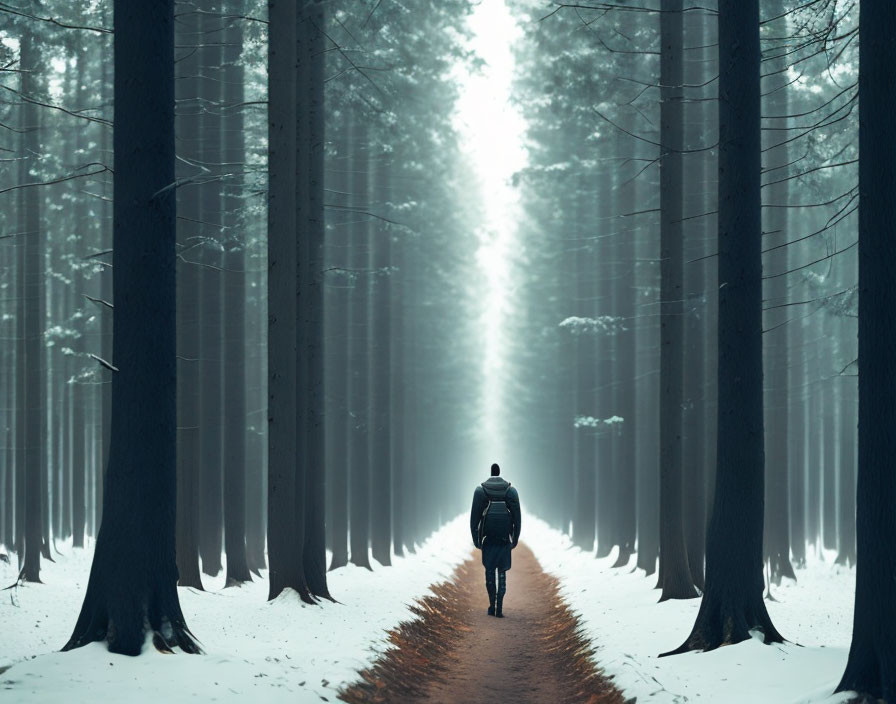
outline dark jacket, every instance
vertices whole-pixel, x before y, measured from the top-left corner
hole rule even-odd
[[[492,569],[509,570],[511,566],[511,551],[518,543],[521,525],[521,516],[518,492],[514,487],[508,488],[505,499],[511,514],[512,532],[505,541],[486,539],[482,546],[479,542],[479,531],[483,513],[488,503],[488,498],[485,490],[480,484],[474,492],[470,522],[470,527],[474,545],[482,550],[482,562],[486,569]],[[500,477],[492,477],[484,483],[491,489],[502,490],[510,484]]]

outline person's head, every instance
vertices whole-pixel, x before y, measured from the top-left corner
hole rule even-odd
[[[491,465],[491,476],[499,476],[500,474],[500,469],[499,464],[495,463]]]

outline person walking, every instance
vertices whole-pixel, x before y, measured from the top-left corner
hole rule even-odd
[[[488,615],[503,617],[503,601],[506,591],[506,573],[511,567],[511,552],[518,544],[522,523],[518,491],[500,476],[499,464],[491,464],[491,478],[475,488],[472,504],[470,526],[474,546],[482,551],[482,563],[485,568],[486,589],[489,597]]]

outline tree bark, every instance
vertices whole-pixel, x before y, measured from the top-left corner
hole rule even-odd
[[[392,474],[390,381],[391,363],[391,273],[389,269],[391,253],[391,233],[385,224],[378,224],[373,227],[369,261],[372,279],[370,306],[370,391],[371,396],[370,439],[371,473],[371,551],[374,558],[383,566],[391,565]],[[370,207],[376,212],[384,199],[378,194],[388,194],[388,164],[383,162],[388,156],[381,154],[376,157],[373,201]]]
[[[616,297],[617,301],[616,313],[621,319],[621,328],[616,337],[616,363],[619,405],[615,412],[623,418],[616,465],[615,500],[616,534],[619,551],[614,567],[625,567],[636,547],[636,492],[637,450],[636,373],[637,341],[635,332],[637,291],[634,272],[636,265],[636,239],[631,219],[618,218],[617,268],[615,274]],[[635,162],[619,170],[617,177],[617,213],[634,213],[637,193]],[[617,155],[622,153],[622,139],[617,141]]]
[[[297,187],[297,124],[296,101],[297,71],[297,13],[295,4],[281,0],[270,0],[269,9],[268,83],[269,154],[268,259],[268,414],[269,479],[268,488],[268,555],[270,570],[269,599],[275,599],[284,589],[292,588],[306,601],[313,603],[304,576],[302,552],[304,533],[303,483],[297,485],[299,462],[297,443],[298,418],[297,397],[297,240]]]
[[[222,326],[223,414],[223,483],[224,545],[226,557],[226,584],[235,585],[251,580],[246,551],[246,436],[248,423],[246,397],[245,313],[246,303],[246,239],[241,212],[244,183],[241,177],[234,175],[222,184],[221,221],[223,233],[223,281],[225,313]],[[222,98],[220,126],[222,140],[221,163],[227,165],[240,165],[246,162],[243,113],[244,91],[244,72],[241,60],[243,44],[242,26],[239,21],[227,20],[224,28],[221,54]],[[244,4],[239,0],[231,0],[226,7],[229,14],[238,15]]]
[[[176,225],[179,256],[176,262],[177,294],[176,298],[177,364],[177,447],[176,452],[177,490],[176,555],[180,586],[203,590],[199,560],[200,509],[199,388],[199,323],[199,273],[196,254],[199,244],[199,232],[197,224],[201,217],[196,186],[187,185],[177,190],[179,220]],[[175,165],[178,178],[187,179],[196,171],[194,164],[202,159],[199,149],[199,114],[198,105],[200,63],[195,47],[200,40],[198,14],[187,11],[178,21],[176,29],[179,60],[175,63],[178,75],[175,85],[177,108],[175,121],[179,154],[184,158]]]
[[[325,521],[325,437],[323,332],[323,250],[325,233],[324,212],[324,56],[324,3],[320,0],[306,4],[299,21],[298,52],[304,55],[298,58],[301,69],[297,96],[300,121],[305,121],[304,143],[297,142],[297,163],[299,172],[305,171],[305,184],[301,191],[307,201],[299,207],[305,222],[299,222],[300,291],[299,300],[302,309],[298,326],[299,344],[302,348],[299,357],[304,363],[304,383],[301,394],[304,405],[303,427],[297,429],[304,436],[304,474],[305,478],[304,507],[305,516],[303,558],[304,574],[310,593],[317,597],[331,599],[326,578]]]
[[[370,221],[363,215],[359,215],[351,232],[350,257],[353,271],[349,310],[350,349],[349,412],[351,426],[349,434],[350,498],[350,560],[353,564],[370,569],[369,550],[370,518],[369,407],[368,338],[369,333],[368,304],[370,288],[370,277],[367,269],[367,249],[370,245]],[[359,116],[355,119],[351,142],[352,156],[350,169],[352,176],[350,190],[353,206],[356,211],[366,210],[369,198],[368,171],[370,167],[368,133]]]
[[[214,576],[222,571],[223,537],[223,458],[222,413],[223,404],[222,351],[222,260],[219,222],[221,210],[220,184],[214,182],[195,185],[199,200],[199,245],[194,251],[193,259],[198,262],[199,292],[199,401],[200,537],[199,546],[203,573]],[[220,119],[215,106],[221,99],[220,85],[215,76],[222,64],[221,43],[213,7],[206,8],[199,4],[201,10],[210,9],[212,14],[199,13],[199,33],[195,41],[199,61],[198,100],[199,123],[198,146],[200,162],[212,177],[221,173]]]
[[[660,23],[661,37],[660,79],[661,89],[660,130],[661,156],[660,160],[661,258],[660,326],[660,561],[658,586],[662,589],[660,600],[693,598],[697,596],[688,562],[685,540],[683,513],[682,420],[684,358],[683,199],[683,170],[682,166],[683,134],[683,8],[681,0],[663,0]]]
[[[175,554],[176,448],[175,245],[174,48],[174,0],[143,3],[114,0],[115,123],[114,136],[114,334],[111,442],[104,511],[84,603],[73,633],[64,650],[105,639],[111,652],[135,655],[141,651],[148,630],[152,632],[154,645],[162,651],[178,646],[191,654],[200,651],[186,627],[178,599]]]
[[[892,351],[896,345],[896,291],[892,279],[892,225],[896,220],[896,162],[896,137],[891,126],[895,107],[892,87],[896,79],[896,4],[885,0],[866,0],[861,5],[859,59],[859,295],[858,354],[859,381],[858,468],[856,531],[857,544],[856,587],[853,632],[847,666],[836,691],[854,691],[871,700],[896,701],[896,670],[893,666],[893,655],[896,650],[896,603],[891,596],[896,578],[896,523],[893,519],[893,507],[896,502],[896,477],[891,466],[896,450],[896,402],[896,371],[893,367]]]
[[[44,282],[42,261],[44,240],[42,228],[40,190],[36,188],[24,189],[21,205],[23,209],[24,267],[20,294],[23,300],[24,345],[22,349],[24,370],[24,414],[23,419],[24,465],[24,563],[20,577],[29,582],[40,582],[40,560],[43,547],[43,521],[45,502],[43,436],[43,388],[41,363],[44,359],[42,337],[44,319],[42,293]],[[30,172],[40,153],[40,119],[36,105],[28,100],[23,107],[23,160],[25,171],[22,183],[35,181]],[[39,67],[41,59],[34,37],[27,29],[20,39],[20,64],[23,71],[22,92],[26,97],[37,96]]]
[[[594,439],[594,487],[591,494],[596,504],[594,519],[596,531],[595,557],[600,558],[609,556],[616,542],[615,519],[618,508],[614,502],[617,470],[614,455],[617,429],[609,426],[606,431],[598,433]],[[591,386],[585,390],[590,396],[594,416],[604,420],[616,415],[614,386],[617,381],[613,375],[617,331],[611,330],[594,338],[592,345],[593,373]],[[593,315],[614,314],[614,262],[616,245],[609,239],[605,238],[593,242],[591,271],[592,277],[590,308]],[[611,216],[615,190],[613,172],[605,169],[599,176],[599,189],[594,211],[598,223]]]
[[[585,426],[576,429],[575,482],[573,525],[573,543],[588,553],[595,549],[596,526],[595,511],[597,501],[596,486],[597,459],[596,454],[597,444],[596,429]],[[572,254],[575,264],[575,315],[582,318],[596,317],[595,283],[598,273],[596,267],[595,244],[587,240],[584,235],[587,230],[582,213],[582,204],[577,202],[575,208],[575,249]],[[599,415],[595,404],[596,398],[595,394],[597,363],[595,336],[599,333],[592,331],[584,330],[574,334],[576,380],[574,390],[574,416],[590,417]],[[580,184],[583,192],[585,184]]]
[[[348,466],[349,458],[348,449],[350,424],[348,390],[350,333],[348,325],[350,278],[348,222],[342,220],[334,223],[328,235],[327,250],[328,254],[327,269],[333,271],[325,279],[325,338],[327,418],[326,428],[328,445],[326,450],[329,541],[332,557],[329,569],[337,569],[348,564]],[[335,203],[345,207],[347,200],[345,194],[349,189],[350,152],[352,145],[351,111],[345,111],[340,126],[344,130],[332,140],[337,151],[330,161],[328,189]]]
[[[789,310],[784,304],[789,300],[787,276],[774,276],[765,282],[763,294],[767,309],[763,315],[764,328],[763,339],[764,365],[767,370],[764,399],[764,408],[766,471],[764,545],[764,559],[769,566],[770,579],[778,585],[783,577],[796,578],[790,559],[790,474],[788,445],[790,389]],[[768,113],[763,134],[764,172],[769,183],[765,189],[767,201],[763,214],[764,246],[769,247],[786,245],[790,234],[787,204],[790,196],[788,173],[790,158],[786,116],[791,112],[786,73],[788,58],[784,49],[777,44],[770,49],[771,57],[766,59],[763,108]],[[766,261],[770,264],[778,262],[775,272],[787,271],[787,246],[770,253]],[[774,2],[768,8],[769,17],[776,18],[786,14],[785,2]],[[787,18],[772,25],[773,36],[788,36]]]

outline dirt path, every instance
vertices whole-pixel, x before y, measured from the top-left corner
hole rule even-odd
[[[424,598],[414,609],[420,620],[403,624],[389,635],[394,647],[362,674],[359,683],[341,693],[342,700],[356,704],[371,702],[427,702],[432,704],[567,703],[579,702],[617,704],[626,700],[592,665],[590,644],[579,636],[577,620],[559,596],[556,581],[542,570],[530,549],[522,543],[513,553],[513,568],[508,574],[503,619],[486,615],[488,603],[478,552],[456,570],[452,581],[434,586],[434,596]]]

